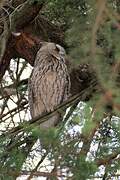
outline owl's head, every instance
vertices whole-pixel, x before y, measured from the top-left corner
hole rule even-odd
[[[64,59],[66,55],[65,50],[63,47],[58,44],[53,43],[49,42],[42,42],[41,45],[40,52],[44,53],[42,52],[48,53],[48,54],[53,56],[54,57],[59,60]]]

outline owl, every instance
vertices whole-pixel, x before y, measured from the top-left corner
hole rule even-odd
[[[43,42],[40,49],[38,51],[35,59],[34,66],[31,76],[29,80],[28,91],[28,99],[30,107],[30,111],[32,118],[41,115],[46,112],[50,112],[52,111],[60,104],[64,101],[67,100],[70,95],[70,80],[69,73],[67,68],[65,58],[66,60],[66,54],[64,48],[57,44],[48,42]],[[57,111],[53,116],[48,119],[47,121],[40,123],[40,127],[45,129],[56,126],[59,122],[60,118],[60,115]]]

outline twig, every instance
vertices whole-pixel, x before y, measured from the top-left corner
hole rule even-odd
[[[109,155],[108,155],[103,158],[97,159],[95,161],[97,165],[98,166],[105,165],[109,165],[120,153],[120,151],[115,151],[117,152],[114,152]]]
[[[31,171],[30,175],[27,179],[27,180],[31,180],[31,179],[34,175],[34,174],[37,170],[41,164],[44,160],[47,155],[47,151],[44,155],[45,156],[42,156],[41,160],[40,160],[35,168]]]

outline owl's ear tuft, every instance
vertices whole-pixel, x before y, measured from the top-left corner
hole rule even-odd
[[[59,52],[60,50],[60,45],[59,44],[55,44],[56,46],[57,51]]]
[[[58,44],[56,44],[56,48],[58,51],[60,55],[65,56],[66,52],[65,54],[65,49],[61,46]]]

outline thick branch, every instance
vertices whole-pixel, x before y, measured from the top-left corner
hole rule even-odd
[[[60,174],[59,176],[58,173],[54,172],[50,173],[49,172],[45,172],[35,171],[34,173],[33,171],[33,176],[39,177],[40,176],[47,177],[51,178],[49,177],[61,177],[61,178],[66,176],[62,174],[63,175]],[[20,174],[16,172],[10,171],[7,173],[11,176],[15,176],[24,175],[30,175],[31,171],[22,171]]]
[[[20,31],[21,30],[33,20],[34,20],[34,19],[38,14],[43,5],[43,2],[39,3],[41,2],[34,3],[34,0],[33,3],[29,0],[25,1],[25,3],[19,7],[16,8],[10,16],[11,21],[10,23],[11,31],[16,32]]]
[[[14,40],[12,39],[10,39],[9,41],[8,39],[7,46],[5,44],[6,48],[3,58],[0,60],[0,81],[1,81],[3,76],[5,73],[5,72],[9,66],[10,62],[10,61],[14,56],[14,49],[13,48],[14,44]]]

